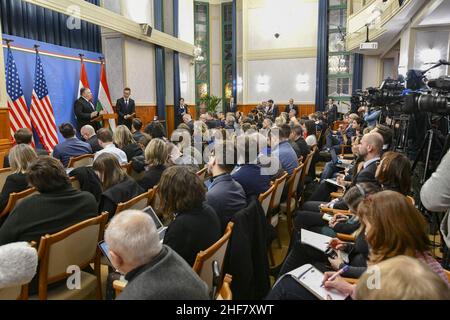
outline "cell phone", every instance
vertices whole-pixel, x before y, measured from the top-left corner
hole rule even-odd
[[[102,253],[106,258],[110,266],[113,266],[109,252],[109,248],[107,244],[103,239],[98,245]]]

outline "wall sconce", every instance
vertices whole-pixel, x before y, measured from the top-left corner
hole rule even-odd
[[[297,76],[296,83],[296,87],[297,91],[302,92],[304,92],[309,91],[310,87],[309,80],[310,82],[310,78],[309,75],[305,74],[300,74]]]
[[[187,92],[188,82],[187,75],[185,73],[181,73],[180,80],[180,90],[183,92]]]
[[[257,91],[260,92],[265,92],[269,91],[269,76],[265,75],[261,75],[257,77]]]

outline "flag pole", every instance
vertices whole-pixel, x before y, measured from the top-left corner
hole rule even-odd
[[[40,45],[35,44],[34,47],[36,54],[39,54],[39,49]]]
[[[14,40],[6,38],[3,38],[3,41],[5,41],[8,48],[9,50],[11,47],[11,43],[15,41]]]
[[[82,64],[84,61],[84,54],[80,53],[79,56]]]

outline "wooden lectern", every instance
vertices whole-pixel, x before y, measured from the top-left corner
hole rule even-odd
[[[111,129],[110,128],[109,120],[112,119],[117,120],[118,116],[118,115],[114,113],[112,114],[107,114],[101,115],[97,117],[92,119],[91,122],[103,122],[103,128],[107,129]]]

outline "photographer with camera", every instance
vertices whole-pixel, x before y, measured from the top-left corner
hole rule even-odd
[[[425,183],[422,188],[420,194],[420,198],[422,203],[426,209],[435,212],[440,212],[447,211],[441,223],[441,231],[443,239],[448,249],[450,246],[450,188],[450,150],[444,157],[437,169]]]

